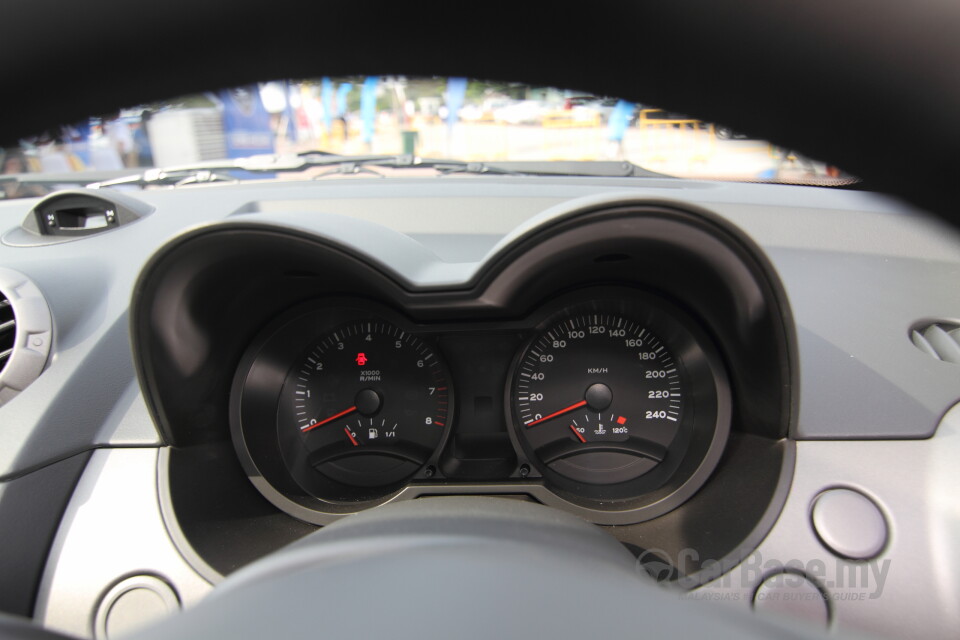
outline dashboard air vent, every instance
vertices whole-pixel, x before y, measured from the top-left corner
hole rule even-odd
[[[18,394],[37,378],[46,366],[52,342],[52,321],[48,306],[38,287],[25,276],[13,270],[0,267],[0,405],[4,404]]]
[[[960,364],[960,325],[950,322],[936,322],[913,328],[911,332],[911,338],[915,346],[929,355],[939,360],[956,364]]]
[[[12,305],[5,295],[0,292],[0,374],[4,370],[12,354],[15,341],[16,331],[16,320]]]

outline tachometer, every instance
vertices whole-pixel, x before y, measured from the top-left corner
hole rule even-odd
[[[452,412],[448,372],[442,360],[423,340],[389,323],[378,321],[357,321],[330,330],[310,345],[290,368],[280,392],[277,415],[277,432],[283,461],[298,484],[322,498],[350,498],[345,489],[342,496],[330,495],[330,484],[320,478],[333,480],[344,487],[390,488],[408,478],[424,465],[440,444]]]

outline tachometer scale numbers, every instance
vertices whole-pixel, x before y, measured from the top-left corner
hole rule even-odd
[[[277,427],[284,459],[294,478],[306,487],[311,473],[317,473],[348,486],[381,487],[397,483],[413,475],[429,458],[441,442],[451,409],[448,376],[444,362],[421,339],[389,323],[378,321],[363,321],[342,326],[319,338],[303,355],[288,375],[280,396]]]
[[[513,382],[512,397],[519,436],[540,463],[562,475],[580,482],[599,484],[623,482],[647,473],[665,459],[684,413],[684,389],[680,367],[665,344],[638,320],[621,313],[589,313],[570,316],[549,326],[533,339],[522,356]]]

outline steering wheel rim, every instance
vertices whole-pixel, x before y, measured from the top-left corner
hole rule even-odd
[[[652,581],[627,549],[599,527],[552,508],[512,499],[479,497],[436,497],[385,506],[340,520],[231,575],[207,599],[181,615],[163,621],[133,636],[139,640],[179,637],[234,638],[240,637],[325,638],[387,637],[396,638],[453,637],[461,638],[522,637],[576,638],[592,635],[709,637],[732,638],[826,638],[783,622],[683,599],[681,590],[660,587]]]

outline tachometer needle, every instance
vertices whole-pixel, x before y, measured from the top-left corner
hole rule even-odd
[[[577,409],[586,405],[588,401],[582,400],[578,402],[560,410],[543,417],[525,423],[525,426],[530,427],[537,424],[551,419]]]
[[[344,427],[344,431],[351,442],[352,442],[353,446],[359,446],[358,442],[353,435],[348,427]]]
[[[349,408],[325,419],[301,428],[301,432],[307,432],[351,413],[357,410],[356,405]]]
[[[586,439],[584,437],[577,429],[574,425],[569,425],[570,428],[578,439],[582,442],[580,443],[586,443]]]

